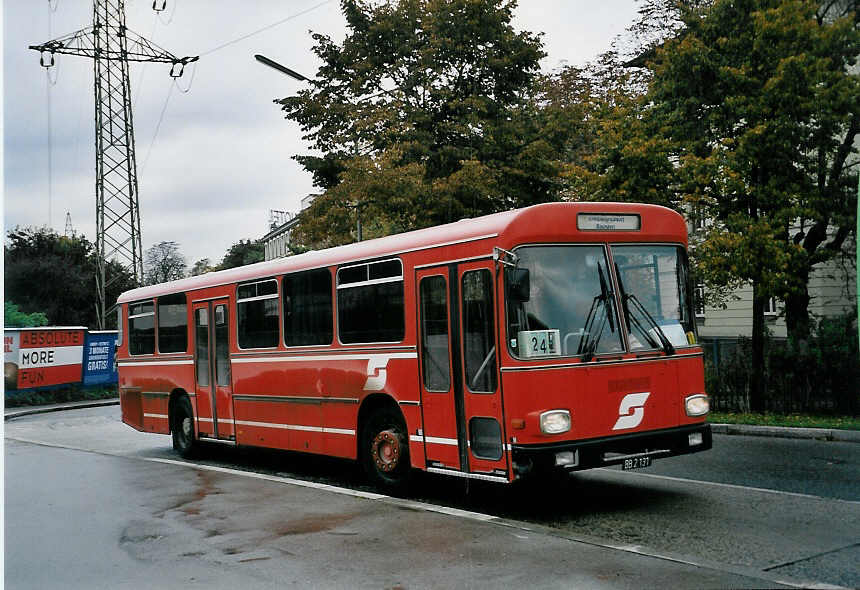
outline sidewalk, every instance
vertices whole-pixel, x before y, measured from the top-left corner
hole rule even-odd
[[[68,402],[38,406],[26,406],[10,408],[4,408],[4,421],[28,415],[38,414],[77,409],[100,407],[115,405],[119,405],[119,398],[109,398],[111,399],[94,400],[90,400],[75,402]]]
[[[789,438],[826,440],[831,441],[860,443],[860,431],[822,428],[785,427],[748,425],[742,424],[722,424],[712,423],[712,433],[719,434]]]
[[[757,436],[783,438],[810,439],[860,443],[860,431],[820,428],[785,427],[713,423],[711,427],[714,434]],[[29,406],[4,409],[4,421],[29,415],[77,409],[119,405],[119,398],[110,399],[70,402],[40,406]]]

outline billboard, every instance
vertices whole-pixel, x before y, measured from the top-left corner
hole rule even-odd
[[[84,351],[83,376],[83,382],[85,386],[101,384],[117,383],[118,377],[116,362],[116,345],[117,331],[95,331],[87,333]]]
[[[28,389],[70,383],[80,382],[82,377],[82,364],[86,327],[46,327],[36,328],[6,329],[4,335],[4,378],[6,389]]]

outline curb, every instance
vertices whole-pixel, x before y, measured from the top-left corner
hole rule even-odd
[[[114,398],[105,400],[96,400],[85,402],[72,402],[64,404],[6,410],[4,414],[4,421],[7,421],[24,416],[69,410],[119,405],[119,399]]]
[[[711,429],[713,433],[718,434],[754,436],[803,439],[812,439],[832,441],[860,443],[860,431],[836,429],[766,426],[761,426],[738,424],[719,424],[711,423]]]

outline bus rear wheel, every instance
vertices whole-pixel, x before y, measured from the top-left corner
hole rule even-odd
[[[405,424],[399,412],[387,408],[376,411],[367,422],[362,430],[361,447],[361,463],[370,480],[376,485],[390,491],[400,491],[406,488],[411,470],[407,432]]]
[[[171,425],[173,448],[184,458],[190,458],[196,453],[198,446],[198,442],[195,436],[193,420],[193,413],[190,401],[188,397],[183,395],[175,403],[171,416]]]

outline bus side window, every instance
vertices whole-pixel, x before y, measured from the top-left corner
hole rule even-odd
[[[383,261],[349,266],[338,269],[338,324],[340,341],[346,343],[399,342],[403,340],[405,333],[405,319],[404,290],[402,264],[398,258]]]
[[[157,317],[158,323],[158,349],[159,353],[187,352],[188,324],[186,296],[184,292],[159,297],[157,303],[158,313]]]
[[[278,286],[275,278],[251,283],[240,284],[237,288],[238,342],[240,348],[244,349],[255,348],[272,348],[278,346],[279,334],[279,317]]]
[[[466,384],[472,392],[494,392],[496,388],[496,359],[494,339],[494,325],[492,283],[490,271],[486,269],[465,272],[462,277],[463,343]]]
[[[325,268],[283,276],[284,331],[285,345],[290,346],[331,345],[333,337],[333,308],[331,272]]]
[[[154,304],[152,300],[135,303],[129,305],[129,351],[131,355],[138,355],[153,354],[155,351],[155,321]]]

